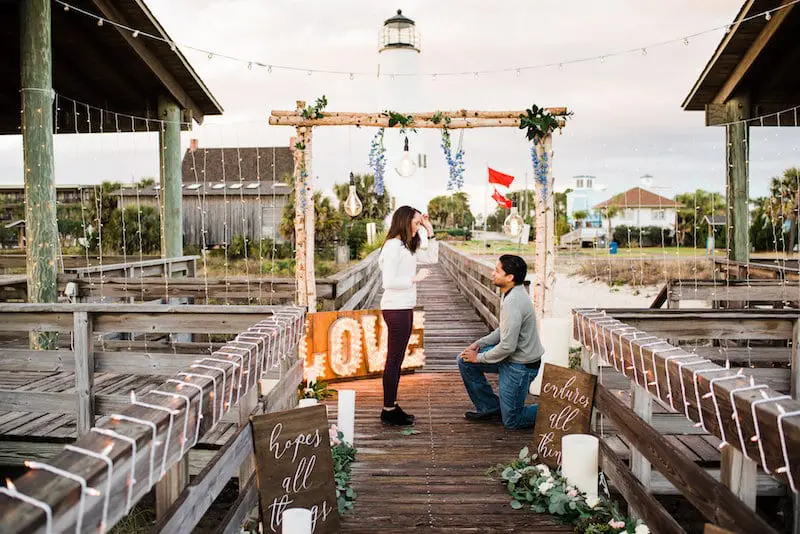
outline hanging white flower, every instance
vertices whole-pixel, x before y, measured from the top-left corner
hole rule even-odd
[[[635,529],[634,533],[637,534],[650,534],[650,531],[648,527],[644,524],[640,524],[635,527]]]

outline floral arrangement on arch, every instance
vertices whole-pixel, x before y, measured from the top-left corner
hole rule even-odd
[[[371,141],[369,155],[368,165],[372,168],[374,176],[374,188],[377,195],[384,195],[384,180],[386,164],[385,152],[386,152],[383,142],[384,138],[384,128],[380,128]]]
[[[569,484],[559,472],[553,471],[544,464],[536,464],[537,454],[530,455],[528,447],[524,447],[519,453],[519,457],[508,465],[502,464],[490,469],[487,474],[491,476],[499,476],[506,485],[508,491],[512,498],[510,505],[513,509],[520,509],[527,505],[535,513],[549,513],[557,520],[573,526],[576,533],[589,534],[649,534],[650,530],[645,524],[621,513],[615,502],[602,496],[598,497],[588,496]]]

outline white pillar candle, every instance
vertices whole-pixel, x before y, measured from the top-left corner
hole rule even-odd
[[[572,318],[549,317],[541,318],[539,329],[540,339],[545,350],[541,360],[540,370],[535,379],[530,386],[529,392],[534,395],[539,395],[541,387],[544,364],[547,363],[569,368],[569,346],[572,335]]]
[[[315,371],[313,370],[309,370],[306,376],[307,384],[310,387],[312,383],[316,383],[318,379],[318,377]]]
[[[311,510],[302,508],[288,508],[282,513],[281,520],[281,534],[311,534],[312,530],[312,515]]]
[[[300,400],[298,404],[298,408],[302,408],[316,405],[318,403],[317,399],[309,398],[300,399]]]
[[[355,395],[357,393],[353,390],[338,390],[338,428],[343,434],[343,440],[352,445],[354,444],[354,429],[355,407]]]
[[[562,436],[562,474],[567,480],[569,484],[586,493],[587,497],[598,497],[598,459],[599,441],[597,437],[585,434],[573,434]]]

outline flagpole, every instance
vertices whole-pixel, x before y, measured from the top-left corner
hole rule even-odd
[[[485,203],[484,225],[483,244],[483,251],[487,250],[486,249],[487,234],[488,214],[488,183],[489,185],[488,178],[488,160],[486,164],[487,175],[485,183],[485,193],[484,197]]]

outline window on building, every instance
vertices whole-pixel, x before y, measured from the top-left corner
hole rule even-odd
[[[584,180],[582,179],[576,179],[576,188],[583,188],[584,186]]]
[[[586,187],[588,188],[592,188],[593,186],[593,180],[591,179],[586,179]]]
[[[657,210],[653,210],[652,217],[653,220],[657,220],[661,221],[665,220],[666,216],[666,210],[662,209],[655,209]]]

